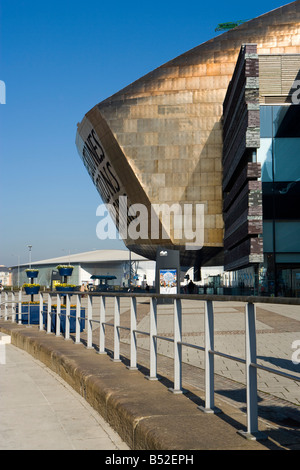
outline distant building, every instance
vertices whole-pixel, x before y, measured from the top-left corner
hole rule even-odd
[[[0,284],[2,284],[4,286],[11,286],[12,284],[12,272],[10,268],[3,266],[5,265],[0,265]]]
[[[148,282],[149,287],[153,285],[155,277],[155,262],[148,260],[140,255],[132,254],[127,250],[96,250],[87,252],[33,262],[31,264],[31,268],[39,269],[38,276],[34,281],[44,287],[52,287],[61,280],[57,270],[57,265],[66,265],[71,264],[74,268],[72,274],[68,279],[68,283],[78,286],[85,284],[97,285],[100,281],[99,276],[113,276],[109,283],[112,287],[116,286],[125,287],[129,285],[130,278],[132,281],[132,285],[141,286]],[[28,282],[26,271],[29,267],[28,263],[21,265],[12,267],[12,282],[17,285],[18,274],[20,281],[20,286]],[[98,278],[92,279],[92,276],[98,276]]]

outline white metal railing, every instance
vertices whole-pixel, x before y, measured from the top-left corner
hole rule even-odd
[[[113,327],[113,362],[120,362],[120,329],[129,330],[130,342],[130,363],[129,370],[137,370],[137,334],[148,336],[150,341],[149,352],[150,363],[148,380],[157,380],[157,340],[173,342],[174,356],[173,388],[169,389],[174,393],[182,393],[182,346],[192,348],[203,351],[205,356],[205,407],[197,407],[207,413],[215,413],[219,411],[215,406],[214,393],[214,357],[219,356],[245,364],[246,373],[247,411],[247,431],[240,433],[246,437],[259,439],[264,437],[258,430],[258,402],[257,373],[258,369],[300,382],[300,377],[261,365],[257,363],[256,343],[256,322],[255,303],[289,304],[300,305],[300,299],[294,298],[280,298],[206,295],[169,295],[137,293],[92,293],[70,292],[62,293],[52,292],[39,294],[39,329],[43,330],[46,322],[47,333],[52,333],[51,319],[54,314],[56,320],[55,335],[61,336],[61,317],[65,316],[65,327],[64,336],[66,340],[70,340],[71,297],[75,295],[76,301],[75,328],[75,344],[81,344],[80,322],[85,321],[86,344],[87,348],[93,348],[93,322],[99,324],[99,354],[106,354],[105,341],[105,330],[107,326]],[[245,303],[245,330],[246,344],[245,359],[226,354],[214,349],[214,315],[213,302],[236,301]],[[205,303],[204,321],[205,347],[182,341],[182,300],[197,300]],[[157,309],[159,300],[168,298],[173,300],[173,311],[174,331],[173,338],[158,335],[157,324]],[[137,330],[137,301],[139,297],[150,299],[149,332]],[[16,304],[15,293],[11,291],[11,301],[6,291],[2,302],[0,294],[1,317],[8,320],[16,321]],[[120,298],[130,298],[130,328],[120,325]],[[106,300],[112,296],[114,300],[114,322],[106,322]],[[93,318],[93,299],[96,297],[100,298],[100,306],[99,319]],[[87,296],[87,315],[81,316],[82,296]],[[22,315],[22,294],[20,290],[18,300],[18,323]],[[62,314],[61,301],[61,295],[66,299],[66,313]],[[52,298],[56,298],[56,312],[52,310]],[[28,322],[30,322],[30,303],[28,303]],[[11,315],[7,312],[11,304]],[[47,304],[45,305],[45,296],[47,296]]]

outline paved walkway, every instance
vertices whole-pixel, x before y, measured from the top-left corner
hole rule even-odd
[[[121,440],[119,436],[87,402],[58,376],[43,364],[24,351],[9,343],[5,348],[5,362],[3,357],[0,366],[0,450],[113,450],[128,450],[128,446]]]

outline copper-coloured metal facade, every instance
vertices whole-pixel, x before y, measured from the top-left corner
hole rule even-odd
[[[295,54],[300,53],[300,1],[296,1],[245,23],[236,28],[198,46],[163,65],[97,105],[86,114],[77,129],[76,146],[104,202],[117,207],[120,196],[127,196],[128,206],[137,203],[149,208],[146,224],[149,230],[148,235],[135,240],[127,236],[124,243],[132,250],[149,258],[155,259],[157,245],[167,245],[181,250],[181,264],[186,265],[210,265],[223,264],[224,231],[223,210],[223,169],[222,164],[223,142],[223,129],[222,125],[223,103],[242,44],[256,43],[258,55]],[[160,218],[163,227],[168,234],[168,238],[151,239],[149,219],[153,205],[164,203],[170,208],[173,204],[202,204],[204,208],[204,233],[203,248],[199,250],[186,250],[186,238],[177,239],[172,229],[164,228],[164,221]]]

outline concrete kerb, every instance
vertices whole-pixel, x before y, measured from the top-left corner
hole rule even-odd
[[[77,345],[60,337],[41,331],[34,327],[26,327],[12,323],[0,322],[0,331],[10,335],[12,344],[24,350],[43,363],[62,378],[88,402],[112,427],[128,445],[133,450],[174,450],[233,449],[254,450],[271,448],[263,443],[248,441],[238,436],[237,431],[227,420],[221,420],[215,415],[206,415],[197,411],[195,404],[184,395],[172,395],[160,381],[149,383],[140,371],[129,371],[122,362],[113,364],[108,356],[96,354],[95,350],[85,348],[83,344]]]

